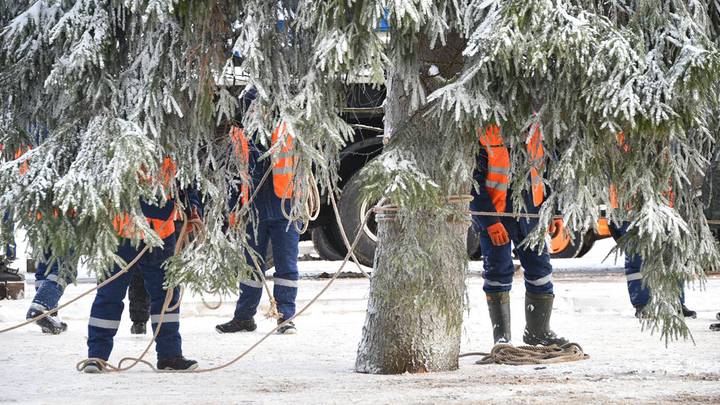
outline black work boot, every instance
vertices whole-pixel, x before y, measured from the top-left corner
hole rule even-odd
[[[635,309],[635,314],[634,316],[639,319],[645,319],[649,317],[649,316],[645,311],[645,306],[643,305],[639,305],[634,307]]]
[[[91,374],[95,374],[102,373],[105,371],[103,366],[99,361],[95,360],[87,360],[83,366],[80,370],[82,372]]]
[[[298,332],[297,331],[296,327],[292,321],[288,321],[288,322],[281,326],[277,329],[276,334],[280,334],[287,335],[295,334]],[[278,320],[278,325],[279,325],[286,321],[281,319]]]
[[[495,292],[493,293],[486,293],[486,298],[491,322],[493,330],[493,340],[495,344],[502,343],[509,343],[511,340],[511,323],[510,300],[509,292]]]
[[[181,356],[180,357],[160,358],[158,359],[156,368],[159,370],[178,370],[187,371],[196,369],[198,365],[197,361],[193,360],[186,359]]]
[[[250,332],[256,330],[257,326],[253,319],[243,320],[233,319],[225,324],[216,325],[216,331],[219,333],[230,333],[243,332],[245,331]]]
[[[561,346],[570,342],[566,339],[558,336],[551,330],[549,326],[554,298],[554,294],[538,294],[526,292],[525,303],[525,308],[526,326],[523,337],[523,341],[529,345],[538,345],[547,346],[554,345]]]
[[[681,309],[682,313],[685,318],[696,319],[697,317],[697,312],[690,309],[684,304],[682,304],[682,308]]]
[[[131,327],[131,334],[142,335],[146,334],[147,330],[146,329],[146,322],[133,322],[132,326]]]
[[[59,334],[67,330],[67,324],[63,322],[53,314],[38,320],[36,322],[41,328],[42,332],[48,334]],[[45,306],[37,303],[32,303],[26,315],[26,319],[31,319],[39,316],[49,311]]]

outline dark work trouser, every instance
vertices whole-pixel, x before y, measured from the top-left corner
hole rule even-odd
[[[273,294],[282,319],[287,319],[295,315],[296,306],[295,301],[297,293],[299,275],[297,264],[299,235],[292,224],[288,227],[288,221],[284,219],[261,219],[258,225],[256,241],[252,236],[254,234],[251,224],[248,225],[247,233],[251,236],[250,245],[263,259],[266,255],[268,244],[271,240],[275,270],[273,278]],[[234,319],[246,320],[252,318],[256,313],[262,293],[262,283],[258,274],[253,274],[253,279],[240,281],[240,296],[237,302]],[[246,252],[246,260],[252,265],[251,257]],[[259,263],[262,269],[263,262]]]
[[[52,309],[56,308],[67,284],[71,282],[74,275],[59,276],[59,263],[55,262],[48,264],[51,255],[46,254],[44,260],[38,263],[35,275],[35,285],[36,293],[32,303],[41,305],[47,309]]]
[[[151,304],[150,310],[153,330],[155,331],[167,291],[163,288],[165,272],[161,266],[174,252],[175,238],[173,234],[164,240],[164,249],[156,248],[145,253],[129,272],[124,274],[106,286],[98,289],[91,311],[88,327],[88,357],[95,357],[108,360],[113,347],[113,339],[119,326],[124,305],[123,301],[132,278],[135,273],[141,273],[144,280],[145,288],[150,296]],[[156,340],[156,350],[158,358],[178,357],[182,356],[181,339],[179,332],[179,307],[164,314],[163,323]],[[143,248],[144,244],[135,249],[127,239],[118,250],[118,255],[126,262],[132,261]],[[173,297],[169,306],[174,306],[180,296],[177,287],[173,292]],[[120,268],[116,265],[112,274],[119,272]]]
[[[129,312],[130,318],[133,323],[146,323],[150,318],[150,297],[145,288],[143,276],[141,272],[135,272],[131,279],[128,290]]]
[[[545,247],[539,255],[535,250],[524,247],[517,247],[536,225],[537,221],[517,220],[505,216],[501,221],[515,246],[524,271],[526,291],[538,294],[553,294],[552,271],[549,255]],[[512,260],[512,244],[510,243],[500,246],[493,245],[485,227],[473,217],[476,228],[480,228],[480,239],[483,258],[483,265],[484,291],[489,293],[496,292],[506,292],[511,290],[514,272],[514,266]]]
[[[647,287],[643,287],[643,278],[641,270],[643,262],[641,256],[636,254],[632,255],[626,253],[624,265],[624,269],[626,277],[628,291],[631,303],[635,307],[643,307],[649,302],[650,296],[650,291]],[[630,224],[629,222],[623,222],[620,227],[612,223],[609,224],[611,232],[616,240],[625,235]],[[682,287],[680,297],[681,304],[685,303],[684,290]]]

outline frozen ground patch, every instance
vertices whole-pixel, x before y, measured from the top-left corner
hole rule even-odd
[[[295,403],[504,403],[511,402],[534,403],[716,403],[720,398],[720,334],[706,329],[720,306],[720,278],[710,278],[706,291],[688,290],[688,305],[699,312],[698,320],[688,320],[696,342],[676,342],[667,347],[656,337],[641,331],[628,300],[624,277],[617,275],[594,277],[557,274],[556,281],[557,300],[553,323],[557,331],[582,345],[591,358],[587,361],[549,366],[476,366],[473,358],[462,358],[459,371],[421,375],[380,376],[353,373],[354,359],[365,315],[368,281],[363,279],[340,280],[298,321],[298,336],[272,336],[244,360],[220,372],[192,375],[158,375],[141,366],[123,374],[87,375],[74,371],[75,363],[85,357],[86,322],[93,296],[86,297],[62,313],[70,331],[60,336],[44,336],[35,325],[0,336],[0,379],[5,386],[0,402],[21,403]],[[272,320],[260,320],[258,331],[246,334],[218,335],[213,326],[231,318],[235,297],[227,297],[218,311],[206,308],[198,297],[185,297],[181,327],[185,355],[198,360],[202,367],[219,365],[235,357],[273,327]],[[463,332],[463,351],[489,350],[491,335],[480,277],[468,278],[470,301]],[[149,338],[129,335],[129,322],[125,313],[111,361],[116,362],[122,357],[139,355]],[[0,329],[22,320],[30,299],[0,302]],[[521,337],[523,325],[522,298],[524,293],[521,276],[517,276],[512,296],[514,337]],[[301,280],[298,304],[303,305],[326,284],[324,280]],[[303,262],[304,271],[329,271],[329,262]],[[70,286],[63,301],[78,295],[90,285]]]

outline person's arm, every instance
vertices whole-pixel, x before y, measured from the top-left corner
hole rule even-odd
[[[204,214],[204,207],[202,202],[200,198],[200,194],[198,190],[194,187],[190,187],[183,191],[185,192],[187,204],[188,206],[185,208],[189,211],[185,213],[191,218],[195,217],[202,218]]]
[[[162,207],[155,205],[149,204],[146,202],[141,200],[140,203],[143,214],[146,218],[153,219],[166,220],[170,218],[174,211],[175,207],[175,202],[172,200],[167,201]]]

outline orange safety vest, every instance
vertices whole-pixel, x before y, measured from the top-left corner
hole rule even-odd
[[[23,156],[23,155],[28,152],[33,148],[30,146],[22,146],[20,149],[16,150],[15,155],[14,154],[16,160]],[[26,174],[29,169],[29,160],[25,160],[19,167],[19,173],[22,177]],[[57,219],[60,217],[60,212],[58,208],[53,208],[53,217]],[[76,215],[76,211],[74,209],[70,209],[67,213],[68,217],[73,217]],[[42,220],[43,216],[40,212],[36,212],[36,217],[37,221]],[[4,145],[0,143],[0,152],[4,149]],[[30,216],[33,214],[29,214]]]
[[[24,146],[26,147],[22,147],[15,152],[15,159],[18,159],[28,152],[32,149],[30,146]],[[29,169],[29,164],[27,160],[21,164],[19,168],[19,172],[21,176],[26,174]]]
[[[273,148],[278,142],[282,142],[281,146],[279,151],[275,151],[272,156],[273,164],[272,168],[273,174],[273,183],[275,195],[279,198],[292,198],[293,194],[293,186],[295,157],[293,149],[293,144],[294,138],[287,132],[285,122],[273,131],[271,140]],[[243,129],[233,126],[230,132],[231,141],[233,144],[234,153],[240,158],[241,178],[241,201],[246,204],[249,198],[249,189],[251,184],[251,180],[249,172],[249,150],[248,141],[244,134]]]
[[[287,132],[285,123],[282,123],[279,127],[274,130],[272,134],[272,145],[274,146],[281,141],[281,146],[280,151],[273,154],[273,159],[274,163],[272,168],[274,189],[275,193],[278,198],[291,198],[293,195],[293,187],[295,156],[293,148],[294,137]]]
[[[170,236],[175,232],[175,226],[174,222],[176,213],[174,209],[169,218],[165,220],[160,219],[146,218],[146,220],[158,234],[161,239],[165,239]],[[120,237],[129,238],[135,236],[135,231],[128,214],[125,214],[116,216],[113,222],[116,231]],[[160,173],[162,183],[164,187],[169,188],[176,174],[176,164],[167,156],[163,162]],[[144,236],[140,235],[141,239]]]
[[[609,194],[610,204],[613,209],[619,208],[618,196],[618,192],[617,188],[615,184],[610,184]],[[630,146],[626,144],[623,130],[616,135],[618,143],[625,153],[630,153]],[[669,202],[669,207],[673,209],[674,203],[674,193],[670,187],[668,190],[663,192],[663,196],[664,195],[668,196]],[[627,207],[628,212],[631,207]]]
[[[485,187],[498,213],[505,212],[506,207],[507,191],[509,187],[510,175],[510,163],[509,152],[500,134],[500,128],[495,125],[491,125],[483,132],[482,128],[477,130],[480,143],[487,151],[488,159],[488,169],[485,181]],[[534,206],[538,206],[544,201],[544,186],[542,178],[542,173],[544,169],[544,154],[539,129],[536,129],[527,146],[531,161],[531,186]]]

